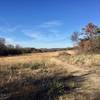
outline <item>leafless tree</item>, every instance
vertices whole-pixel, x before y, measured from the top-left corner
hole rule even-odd
[[[5,48],[6,47],[5,42],[6,44],[6,40],[4,38],[0,38],[0,49]]]
[[[74,32],[71,36],[71,40],[73,41],[75,46],[77,46],[79,38],[79,33],[78,32]]]

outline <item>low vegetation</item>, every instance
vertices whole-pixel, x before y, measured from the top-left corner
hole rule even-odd
[[[89,79],[89,82],[87,78],[91,70],[96,70],[97,72],[97,67],[99,72],[99,67],[100,55],[96,54],[92,55],[70,55],[65,52],[44,53],[38,54],[33,54],[25,56],[11,57],[5,57],[1,58],[0,67],[0,99],[7,100],[32,100],[67,100],[65,99],[72,100],[76,99],[81,100],[94,100],[89,98],[90,97],[94,98],[98,98],[94,96],[94,97],[90,94],[92,91],[92,93],[96,95],[100,92],[95,93],[93,89],[93,91],[92,90],[93,86],[90,85],[90,81],[92,83],[94,83],[94,81]],[[81,68],[80,73],[82,74],[76,75],[75,74],[75,73],[78,74],[77,70],[76,70],[81,64]],[[89,72],[85,72],[84,68],[89,68]],[[96,90],[98,88],[99,90],[99,83],[97,86],[95,85]],[[91,91],[90,93],[88,93],[86,92],[90,90],[91,88]],[[3,63],[3,61],[6,61],[6,63]],[[78,89],[82,89],[83,92],[81,92],[81,90]],[[72,67],[71,69],[70,71],[70,67]],[[37,58],[35,57],[36,55],[37,57]],[[11,60],[12,62],[12,63],[10,62]],[[85,89],[86,87],[87,89],[87,90]],[[26,59],[29,58],[31,59]],[[84,66],[87,65],[86,67]],[[69,62],[69,66],[68,64]],[[82,69],[82,73],[81,71]],[[84,96],[85,94],[85,98]]]
[[[66,76],[57,76],[55,72],[52,73],[48,68],[53,67],[54,69],[55,65],[57,68],[57,65],[53,63],[44,62],[42,61],[43,62],[26,63],[19,63],[6,65],[0,66],[0,97],[1,99],[5,99],[10,100],[10,99],[17,100],[17,97],[20,100],[22,100],[24,97],[24,100],[29,100],[28,98],[36,100],[49,100],[57,98],[56,96],[64,94],[68,91],[73,90],[75,88],[74,84],[72,85],[73,80],[70,79],[71,76],[69,75],[65,77]],[[63,77],[68,78],[68,80],[64,80]],[[63,81],[68,81],[67,84]],[[50,75],[51,74],[53,75]]]
[[[92,66],[98,64],[100,61],[100,55],[98,54],[84,54],[74,55],[70,55],[65,52],[63,53],[61,53],[56,57],[63,61],[66,61],[67,63],[75,65],[75,64],[78,65],[85,65],[90,66],[88,65]]]

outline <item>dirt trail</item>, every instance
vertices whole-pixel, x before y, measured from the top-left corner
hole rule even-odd
[[[52,58],[51,61],[52,62],[56,63],[57,65],[61,65],[61,68],[63,65],[63,68],[61,69],[66,70],[70,73],[76,73],[77,75],[80,74],[84,74],[88,72],[89,70],[86,68],[80,66],[68,64],[67,62],[59,60],[60,59]]]
[[[84,81],[82,87],[81,87],[79,91],[78,89],[79,95],[82,91],[82,94],[86,96],[86,99],[83,100],[100,100],[100,66],[93,66],[93,68],[85,68],[83,64],[83,66],[72,65],[67,63],[67,62],[59,60],[60,59],[52,58],[51,61],[59,65],[62,65],[63,66],[62,70],[66,70],[70,73],[72,73],[74,74],[72,75],[79,76],[87,74],[86,76],[86,80]]]

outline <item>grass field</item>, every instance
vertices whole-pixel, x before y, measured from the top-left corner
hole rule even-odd
[[[19,56],[5,57],[0,57],[0,100],[100,100],[100,54],[75,55],[71,55],[67,54],[64,50],[64,52],[56,52],[40,53],[36,53]]]

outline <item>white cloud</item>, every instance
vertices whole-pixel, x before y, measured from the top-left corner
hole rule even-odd
[[[24,28],[26,27],[18,26],[17,25],[12,27],[10,25],[9,27],[7,26],[0,27],[0,32],[5,33],[4,35],[6,40],[7,40],[7,43],[11,43],[12,44],[13,42],[14,46],[16,44],[27,45],[27,46],[35,42],[37,43],[35,44],[38,44],[37,42],[39,42],[39,44],[41,43],[45,42],[44,43],[48,42],[51,43],[53,41],[59,41],[61,38],[60,30],[59,28],[58,30],[59,26],[64,25],[60,22],[62,21],[56,20],[51,21],[45,22],[39,25],[34,26],[34,28],[26,29]],[[22,40],[23,38],[24,37],[28,39],[25,41],[23,40],[18,41],[17,36],[16,38],[16,34],[15,37],[13,33],[17,34],[18,33],[19,38],[21,34]],[[5,36],[7,36],[12,36],[9,38]],[[11,38],[12,37],[14,38]]]
[[[20,31],[21,26],[19,24],[18,26],[8,27],[6,26],[0,27],[0,31],[1,33],[5,33],[10,34],[16,32],[16,31]]]
[[[1,36],[0,36],[1,38],[3,34],[3,38],[5,38],[7,42],[7,43],[15,45],[18,44],[22,45],[24,47],[30,47],[28,46],[33,47],[31,46],[36,47],[48,47],[52,46],[51,47],[53,46],[56,47],[56,45],[58,46],[60,42],[58,41],[62,41],[65,39],[62,36],[61,31],[59,26],[62,26],[63,24],[62,22],[58,20],[54,20],[48,21],[38,25],[33,26],[33,28],[24,28],[27,26],[15,25],[17,26],[12,26],[6,21],[2,19],[1,18],[0,30]],[[24,40],[23,38],[25,38],[25,42]],[[19,37],[21,38],[18,38]],[[49,42],[49,45],[48,44]]]
[[[63,24],[61,22],[57,20],[53,20],[53,21],[44,22],[44,23],[40,25],[40,27],[44,28],[48,28],[60,26]]]
[[[30,33],[25,33],[26,35],[32,38],[36,39],[40,36],[41,32],[32,32]]]
[[[41,32],[39,31],[35,31],[32,29],[22,29],[21,32],[25,35],[31,38],[37,39],[41,34]]]
[[[24,35],[28,36],[29,37],[35,39],[47,39],[45,40],[52,38],[56,38],[61,36],[60,32],[58,30],[54,30],[50,29],[52,30],[48,30],[42,31],[43,30],[33,31],[23,31]]]
[[[34,29],[33,28],[29,29],[25,29],[21,27],[23,26],[19,26],[19,25],[11,27],[10,25],[6,25],[5,23],[5,26],[0,27],[0,31],[3,35],[3,33],[7,34],[12,35],[15,33],[20,33],[27,36],[28,37],[30,37],[36,39],[41,38],[45,38],[46,36],[46,39],[48,35],[48,37],[57,36],[55,37],[59,36],[58,33],[58,31],[54,28],[58,28],[57,27],[62,25],[61,21],[57,20],[53,20],[51,21],[45,22],[40,25],[36,25]]]
[[[64,24],[60,23],[62,22],[58,20],[55,20],[51,21],[45,22],[41,24],[36,26],[34,29],[25,29],[21,31],[27,36],[35,39],[42,39],[40,38],[46,39],[44,38],[48,39],[47,38],[57,37],[61,36],[59,35],[60,33],[58,27]]]

